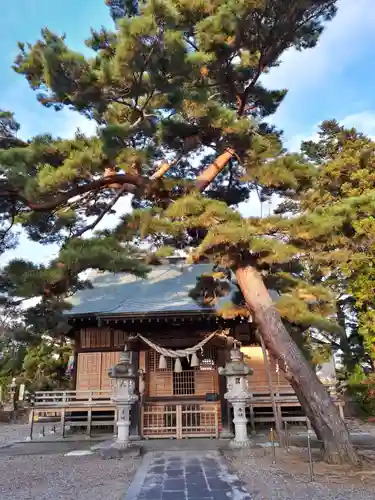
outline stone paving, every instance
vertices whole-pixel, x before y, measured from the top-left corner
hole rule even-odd
[[[209,452],[176,452],[150,453],[145,456],[143,464],[130,486],[126,500],[252,500],[243,482],[235,475],[230,473],[225,461],[217,451]]]

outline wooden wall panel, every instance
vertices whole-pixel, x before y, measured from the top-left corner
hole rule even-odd
[[[174,361],[170,358],[166,359],[167,365],[167,369],[160,370],[158,367],[160,355],[152,351],[141,352],[140,361],[140,368],[142,363],[145,363],[147,367],[146,376],[146,394],[151,397],[170,397],[174,395],[181,397],[188,396],[203,396],[208,393],[215,393],[219,391],[218,373],[216,369],[212,370],[194,370],[184,371],[179,374],[174,374]],[[210,358],[211,356],[216,361],[217,354],[216,350],[212,350],[208,352]]]
[[[108,370],[112,367],[119,362],[120,356],[120,352],[102,352],[101,370],[100,389],[107,390],[111,389],[111,381],[108,375]]]
[[[140,351],[139,356],[139,369],[142,369],[145,373],[146,371],[146,351]]]
[[[113,343],[114,347],[121,347],[123,348],[128,338],[128,333],[120,330],[114,330],[113,333]]]
[[[162,396],[166,397],[173,396],[173,373],[166,371],[162,372],[153,372],[149,374],[149,380],[148,395],[152,397]]]
[[[253,371],[253,374],[248,377],[249,384],[250,388],[264,387],[268,387],[268,381],[266,369],[261,346],[252,346],[250,347],[242,347],[241,350],[244,354],[244,360]],[[288,382],[285,378],[281,370],[277,370],[277,366],[274,359],[270,357],[271,372],[272,380],[275,386],[281,385],[282,386],[289,386]]]
[[[80,342],[82,348],[92,348],[111,347],[111,332],[110,328],[106,327],[104,328],[95,327],[89,328],[81,329]]]
[[[102,357],[100,352],[93,353],[79,353],[77,363],[77,375],[76,390],[92,390],[100,388],[101,368],[101,363]]]
[[[214,393],[218,392],[218,372],[215,370],[201,371],[197,370],[195,373],[195,394],[199,396],[203,396],[209,393]]]
[[[77,377],[76,390],[107,390],[111,389],[110,380],[108,376],[108,369],[119,361],[120,352],[94,352],[90,353],[78,353],[77,372]]]

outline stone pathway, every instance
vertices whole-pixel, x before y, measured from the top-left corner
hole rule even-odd
[[[216,450],[209,452],[170,452],[150,453],[146,454],[140,467],[129,489],[125,500],[253,500],[243,484],[237,476],[229,472],[226,462]]]

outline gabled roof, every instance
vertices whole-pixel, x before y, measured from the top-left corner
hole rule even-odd
[[[70,317],[83,315],[110,316],[157,315],[179,313],[210,313],[214,312],[213,308],[200,305],[188,295],[197,283],[197,278],[203,274],[212,272],[212,264],[202,264],[190,265],[183,262],[176,262],[164,265],[154,266],[145,279],[138,278],[126,273],[93,272],[86,278],[92,282],[93,288],[80,290],[67,300],[74,306],[66,314]]]

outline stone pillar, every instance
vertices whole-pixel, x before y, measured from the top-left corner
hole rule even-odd
[[[243,362],[243,356],[236,343],[230,353],[230,361],[226,363],[225,368],[219,368],[219,374],[225,376],[227,380],[227,391],[224,397],[233,407],[234,413],[233,421],[235,429],[235,434],[234,438],[230,443],[232,447],[239,448],[248,447],[251,443],[247,434],[247,427],[246,408],[250,395],[247,382],[247,376],[251,374],[252,370]]]
[[[219,377],[219,388],[221,411],[221,429],[219,437],[222,438],[233,438],[233,434],[231,428],[230,408],[228,400],[224,397],[227,390],[226,379],[225,377]],[[218,352],[218,364],[225,364],[227,360],[227,355],[230,352],[225,349],[220,349]]]
[[[247,432],[246,404],[246,401],[241,402],[237,401],[233,401],[232,404],[234,411],[234,416],[233,421],[235,428],[235,437],[231,442],[232,446],[237,447],[247,447],[250,443]]]
[[[117,444],[123,446],[128,446],[129,442],[130,431],[130,412],[131,404],[118,404],[118,413],[117,430],[118,428],[117,437]]]
[[[137,375],[132,365],[130,355],[126,345],[124,350],[120,355],[120,362],[109,370],[109,376],[112,380],[112,401],[116,404],[117,410],[117,438],[113,446],[121,449],[129,447],[130,429],[130,423],[131,406],[139,399],[135,392],[135,382]]]
[[[140,426],[141,424],[140,419],[141,415],[141,411],[140,398],[130,407],[130,440],[135,441],[140,440]],[[134,371],[137,376],[135,380],[135,389],[137,394],[140,394],[139,379],[139,352],[132,352],[132,366]]]

